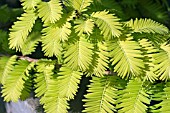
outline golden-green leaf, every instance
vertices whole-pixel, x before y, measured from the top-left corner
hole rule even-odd
[[[117,18],[114,14],[109,14],[109,12],[107,11],[97,11],[99,12],[94,12],[90,15],[93,17],[95,23],[99,28],[101,30],[101,34],[103,34],[105,39],[110,39],[114,36],[115,37],[119,37],[121,34],[122,26],[121,28],[121,23],[118,21],[121,19]]]

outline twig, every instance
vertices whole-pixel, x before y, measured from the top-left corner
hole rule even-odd
[[[31,58],[26,56],[18,56],[18,58],[22,60],[26,60],[30,62],[38,62],[38,59]]]

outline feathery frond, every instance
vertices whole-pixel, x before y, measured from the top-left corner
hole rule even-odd
[[[65,60],[64,61],[67,67],[71,67],[74,70],[80,69],[82,70],[86,70],[88,69],[90,64],[92,60],[93,50],[92,52],[93,46],[93,45],[86,40],[88,39],[85,39],[85,35],[82,35],[77,42],[74,43],[76,44],[70,44],[72,45],[68,46],[68,50],[65,52],[64,56]]]
[[[142,69],[144,69],[144,63],[142,59],[143,58],[142,53],[140,50],[141,48],[137,42],[128,39],[132,36],[128,36],[130,37],[125,40],[126,41],[120,41],[120,40],[112,42],[110,45],[110,50],[111,50],[110,54],[112,65],[114,65],[114,72],[117,72],[119,76],[123,78],[127,78],[131,75],[136,76],[138,76],[142,74]]]
[[[61,75],[57,78],[58,80],[58,85],[59,93],[59,97],[66,97],[68,100],[73,99],[74,99],[74,95],[75,95],[78,89],[78,84],[80,83],[81,75],[83,74],[77,71],[72,71],[70,68],[66,67],[61,67],[60,70],[61,71],[57,74]]]
[[[54,23],[61,18],[61,14],[63,13],[62,10],[61,3],[59,3],[59,0],[51,0],[48,2],[40,2],[38,6],[38,16],[43,19],[41,20],[45,23]]]
[[[35,81],[35,88],[36,88],[35,92],[37,97],[40,97],[44,95],[48,88],[49,82],[52,77],[53,73],[54,75],[53,68],[54,70],[54,65],[49,61],[44,61],[46,62],[40,61],[36,63],[38,64],[37,65],[36,70],[37,68],[36,78],[34,79]]]
[[[87,33],[88,35],[92,34],[93,29],[94,25],[94,23],[92,19],[86,19],[88,20],[83,21],[85,20],[76,20],[75,23],[76,25],[74,27],[77,34],[78,32],[78,36],[80,36],[84,33]]]
[[[67,109],[70,107],[68,107],[67,98],[60,97],[58,96],[59,94],[60,93],[58,88],[56,87],[60,84],[58,84],[58,80],[56,79],[50,79],[50,81],[48,83],[48,88],[47,92],[46,92],[44,97],[40,100],[44,105],[45,112],[50,113],[67,113]]]
[[[6,64],[9,59],[9,57],[4,56],[0,56],[0,82],[2,85],[2,80],[3,74],[5,67]],[[6,78],[5,76],[4,78]]]
[[[158,110],[162,113],[168,113],[170,110],[169,106],[168,106],[170,102],[170,83],[168,80],[165,85],[164,91],[161,96],[162,97],[160,97],[162,101],[159,105],[160,106],[162,107]]]
[[[93,77],[91,81],[91,83],[88,87],[90,88],[86,91],[88,92],[85,96],[86,99],[82,100],[86,103],[84,104],[85,110],[82,111],[84,112],[87,113],[112,113],[117,110],[116,109],[115,107],[117,95],[117,88],[115,87],[116,83],[115,84],[116,76],[105,76],[100,78],[96,77]]]
[[[22,47],[22,50],[21,51],[23,55],[28,55],[35,51],[36,47],[37,46],[39,42],[41,37],[40,33],[36,32],[32,32],[28,37],[28,39],[27,39]]]
[[[94,12],[90,15],[94,18],[91,19],[94,19],[95,24],[98,26],[101,31],[101,34],[103,34],[106,40],[107,39],[111,39],[113,36],[118,37],[121,35],[121,29],[122,29],[120,21],[119,23],[119,18],[118,18],[114,15],[113,14],[109,14],[109,12],[107,11],[101,11],[97,12]]]
[[[43,48],[41,49],[45,52],[45,56],[52,57],[53,55],[57,56],[57,57],[61,55],[62,47],[59,41],[58,40],[60,39],[57,39],[59,35],[56,34],[56,31],[60,32],[58,31],[60,31],[59,28],[49,29],[48,28],[45,30],[49,30],[48,33],[49,31],[48,35],[42,37],[42,44]]]
[[[148,111],[150,113],[160,113],[160,109],[161,107],[160,103],[161,103],[163,99],[162,98],[165,93],[164,92],[165,84],[167,83],[163,82],[156,82],[152,84],[151,83],[150,88],[148,92],[150,93],[150,100],[151,100]]]
[[[11,49],[16,49],[16,51],[21,51],[21,49],[23,45],[26,40],[29,33],[30,31],[31,33],[31,31],[36,19],[37,19],[37,17],[33,11],[28,11],[24,13],[24,15],[23,13],[21,17],[19,17],[17,22],[14,22],[14,24],[10,30],[9,39],[9,44]]]
[[[10,59],[5,59],[6,65],[5,63],[4,67],[5,65],[4,70],[1,77],[1,83],[4,84],[5,84],[6,80],[7,79],[9,75],[12,71],[14,68],[14,66],[16,63],[17,56],[15,55],[9,58]],[[8,60],[8,61],[7,62],[7,60]]]
[[[20,99],[23,100],[25,100],[31,96],[31,91],[33,90],[32,83],[33,85],[32,77],[31,76],[34,76],[32,75],[28,76],[28,78],[29,79],[25,80],[24,87],[21,93]]]
[[[147,89],[146,89],[148,84],[147,84],[144,79],[144,81],[136,80],[130,80],[127,85],[126,89],[123,90],[121,95],[118,95],[121,97],[118,97],[118,103],[116,107],[120,110],[117,111],[120,113],[146,113],[147,107],[148,109],[147,105],[151,103],[150,102],[149,95],[147,93]]]
[[[152,33],[165,34],[169,32],[168,28],[161,24],[150,19],[137,19],[137,18],[134,20],[132,19],[126,23],[127,26],[132,28],[133,32],[146,33]]]
[[[90,4],[94,1],[92,0],[69,0],[71,6],[80,13],[86,11],[88,6],[90,6]]]
[[[10,101],[14,101],[14,102],[18,101],[18,100],[21,95],[21,91],[23,90],[24,86],[25,80],[27,80],[27,76],[25,75],[27,70],[27,69],[31,68],[29,66],[29,62],[25,60],[19,60],[17,63],[17,64],[14,68],[12,72],[9,73],[8,78],[6,78],[6,82],[3,85],[2,93],[3,93],[4,100],[8,102]]]
[[[95,52],[93,56],[92,64],[89,71],[96,76],[101,77],[104,75],[108,67],[109,59],[108,46],[107,48],[108,44],[107,42],[98,42],[97,47],[98,47]]]
[[[154,60],[153,56],[158,52],[158,48],[157,50],[150,41],[146,39],[143,39],[139,41],[140,44],[142,48],[144,56],[145,68],[145,72],[146,70],[145,75],[146,75],[146,79],[150,81],[151,82],[155,82],[153,81],[158,80],[157,76],[158,77],[154,72],[154,66],[155,68]]]
[[[64,42],[68,40],[69,36],[71,33],[71,23],[68,21],[72,20],[75,14],[74,12],[69,13],[71,14],[65,15],[67,14],[63,15],[63,16],[57,23],[53,24],[52,24],[49,26],[43,29],[43,31],[42,31],[44,36],[42,38],[43,47],[42,49],[45,53],[45,55],[50,57],[54,55],[58,57],[61,55],[62,48],[60,42]]]
[[[159,50],[161,51],[153,56],[154,60],[155,66],[154,70],[157,75],[158,75],[160,80],[164,80],[167,81],[170,77],[170,45],[168,45],[162,44],[161,47],[162,50]]]
[[[31,92],[33,89],[33,81],[34,75],[29,72],[30,71],[34,69],[35,63],[36,62],[31,62],[27,68],[27,72],[26,70],[25,74],[27,77],[26,81],[25,79],[24,87],[21,93],[20,99],[23,100],[25,100],[30,97],[31,93]]]
[[[33,9],[34,10],[37,5],[41,0],[19,0],[23,3],[20,5],[22,5],[24,10],[32,10]]]

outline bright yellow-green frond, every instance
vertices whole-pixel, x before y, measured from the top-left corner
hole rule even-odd
[[[74,16],[74,12],[71,12],[68,17],[68,15],[63,15],[63,16],[57,23],[53,24],[50,25],[43,29],[42,44],[43,48],[41,49],[45,52],[45,56],[49,56],[50,57],[54,55],[55,56],[60,57],[61,55],[62,48],[61,45],[62,47],[62,42],[64,42],[68,40],[69,38],[70,33],[71,35],[71,23],[69,22]]]
[[[60,3],[59,4],[59,0],[51,0],[48,2],[40,2],[38,6],[38,16],[43,19],[41,20],[45,23],[54,23],[61,18],[61,14],[63,13],[62,11],[62,7]]]
[[[133,28],[131,29],[135,32],[144,33],[154,33],[165,34],[169,32],[168,28],[161,24],[150,19],[136,19],[134,20],[132,19],[126,23],[127,26]]]
[[[19,100],[17,99],[19,99],[21,95],[21,91],[23,90],[25,81],[26,80],[28,79],[26,75],[26,74],[28,70],[29,68],[30,70],[30,66],[33,66],[31,65],[33,64],[29,65],[30,63],[28,61],[24,60],[20,60],[16,63],[18,64],[14,67],[13,72],[12,70],[9,74],[7,79],[6,77],[6,80],[3,86],[2,93],[3,93],[2,97],[3,96],[5,101],[10,102],[8,101],[13,101],[15,102]]]
[[[70,3],[72,7],[80,13],[86,11],[88,6],[90,6],[90,4],[94,1],[92,0],[69,0]]]
[[[10,30],[9,39],[9,44],[11,49],[17,49],[15,50],[20,51],[27,38],[28,35],[31,31],[36,19],[37,19],[37,17],[33,11],[28,11],[23,14],[22,15],[22,16],[18,18],[18,21],[14,22],[14,24]]]
[[[54,68],[54,65],[51,63],[47,61],[47,62],[46,62],[41,61],[37,62],[37,68],[36,66],[37,72],[35,80],[35,88],[36,88],[35,92],[37,97],[39,97],[43,96],[48,89],[49,82],[52,77]]]
[[[94,11],[91,15],[93,18],[95,23],[99,28],[101,30],[101,34],[103,34],[105,39],[110,39],[114,36],[115,37],[119,37],[121,34],[121,29],[122,29],[120,21],[119,23],[119,18],[118,18],[114,15],[113,14],[109,14],[109,12],[107,11],[98,11],[100,12],[95,12],[94,14]]]
[[[162,50],[158,53],[153,56],[155,65],[156,65],[154,69],[155,73],[158,75],[160,80],[164,80],[167,81],[170,77],[170,45],[168,45],[162,44],[161,48]]]
[[[111,50],[110,54],[112,65],[114,65],[114,72],[117,72],[119,76],[121,76],[123,78],[127,78],[131,75],[136,76],[138,76],[142,74],[142,69],[144,69],[144,63],[142,59],[143,58],[142,53],[140,50],[141,48],[137,42],[130,40],[125,39],[127,40],[123,41],[119,41],[119,40],[114,42],[110,44],[110,48]]]
[[[37,5],[41,0],[19,0],[23,3],[22,4],[24,10],[29,10],[33,9],[34,10]]]
[[[28,55],[35,51],[36,47],[38,44],[41,38],[41,34],[37,32],[32,32],[28,37],[28,38],[25,42],[22,47],[22,50],[21,51],[23,55]]]
[[[56,28],[49,27],[45,29],[44,30],[45,34],[48,34],[42,37],[42,46],[43,46],[42,50],[45,52],[45,56],[47,56],[52,57],[53,55],[58,56],[60,56],[61,55],[62,47],[61,48],[59,33],[60,30],[57,26]]]
[[[2,85],[3,73],[5,68],[5,64],[6,66],[8,59],[9,61],[9,57],[4,56],[0,56],[0,63],[1,61],[0,66],[0,82]],[[4,78],[6,78],[5,76]]]
[[[9,75],[13,69],[14,68],[14,64],[16,64],[16,62],[17,56],[15,55],[9,58],[10,59],[5,59],[5,65],[3,66],[4,68],[1,78],[1,83],[4,84],[5,84],[5,82]],[[3,65],[0,65],[0,67],[1,66]],[[0,63],[2,64],[4,63]]]
[[[81,72],[70,70],[72,69],[64,66],[60,68],[59,76],[57,78],[49,79],[48,84],[48,89],[47,89],[45,94],[40,100],[44,105],[45,111],[49,113],[67,113],[68,105],[67,101],[68,101],[74,98],[74,96],[78,90],[78,85],[80,82],[81,77],[82,73],[79,73]]]
[[[74,27],[77,34],[78,32],[79,37],[80,36],[84,33],[88,34],[88,35],[92,34],[94,25],[94,23],[92,19],[87,19],[86,21],[82,20],[76,20],[75,23],[76,25]]]
[[[91,85],[90,83],[89,88],[87,91],[89,93],[85,95],[85,98],[87,99],[82,100],[86,103],[84,104],[85,110],[82,111],[85,113],[112,113],[116,110],[114,105],[116,104],[117,93],[117,89],[114,87],[116,84],[115,79],[116,81],[116,75],[115,77],[111,76],[106,76],[104,77],[99,78],[97,77],[93,77],[91,81]]]
[[[43,98],[41,98],[40,102],[44,104],[44,106],[43,106],[45,110],[45,112],[50,113],[67,113],[67,109],[69,109],[67,101],[67,98],[63,97],[59,97],[59,93],[62,91],[59,92],[58,84],[58,80],[56,79],[50,79],[50,81],[48,83],[48,89],[45,94]]]
[[[64,55],[65,60],[64,61],[67,66],[67,67],[71,67],[73,70],[82,69],[80,70],[85,70],[89,69],[89,65],[91,64],[93,52],[92,49],[93,49],[93,45],[91,43],[90,44],[86,38],[85,40],[85,35],[82,35],[77,42],[74,42],[76,43],[70,45],[69,47],[68,45],[68,48]]]
[[[148,107],[147,105],[151,104],[150,103],[149,94],[148,96],[146,87],[148,85],[143,81],[134,80],[130,80],[128,84],[124,90],[119,92],[120,96],[119,94],[118,101],[116,102],[118,102],[117,106],[116,106],[118,110],[118,113],[147,113],[147,111],[146,111]]]
[[[146,39],[143,39],[139,41],[140,46],[141,45],[143,52],[145,59],[144,57],[145,66],[146,70],[145,68],[146,73],[145,71],[146,79],[152,82],[155,82],[153,81],[158,80],[158,76],[154,73],[155,63],[154,65],[154,60],[153,56],[158,52],[158,49],[155,48],[150,41]]]
[[[94,74],[96,76],[101,77],[106,73],[108,66],[109,61],[109,57],[108,46],[107,48],[108,44],[107,42],[98,42],[96,50],[94,51],[95,53],[94,52],[92,63],[89,70],[88,70],[89,72],[86,74],[88,75],[90,71],[90,76],[91,75],[92,75]]]
[[[61,75],[57,78],[58,80],[58,85],[59,93],[59,97],[63,97],[68,99],[66,100],[74,99],[74,97],[76,93],[78,90],[78,84],[80,83],[81,75],[83,74],[77,71],[72,71],[71,68],[65,67],[61,67],[60,70],[61,71],[57,74]]]

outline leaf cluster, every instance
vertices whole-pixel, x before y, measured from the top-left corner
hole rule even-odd
[[[16,101],[19,99],[26,99],[33,89],[36,97],[40,98],[40,102],[47,113],[66,113],[70,110],[69,101],[74,100],[77,93],[83,76],[92,77],[87,92],[84,96],[83,102],[85,103],[82,112],[93,113],[111,113],[116,112],[139,113],[152,112],[157,109],[164,112],[169,110],[166,105],[169,101],[170,59],[170,46],[167,42],[169,35],[169,29],[164,25],[149,18],[136,18],[128,19],[126,14],[122,14],[122,7],[126,7],[125,9],[132,9],[140,7],[145,3],[146,9],[141,9],[138,11],[148,10],[152,13],[151,9],[155,10],[158,13],[163,10],[160,5],[155,9],[160,2],[152,4],[146,0],[144,2],[131,0],[122,0],[119,5],[117,1],[91,0],[51,0],[47,2],[39,0],[21,0],[24,12],[10,28],[9,39],[9,48],[21,53],[22,56],[13,55],[12,57],[0,57],[0,79],[2,86],[2,95],[5,101]],[[37,46],[41,46],[43,53],[46,58],[34,59],[29,57],[32,53],[36,51]],[[152,104],[156,99],[159,100],[158,104]],[[162,87],[159,85],[158,80],[162,82]],[[163,14],[162,19],[167,18]],[[113,4],[114,8],[109,4]],[[0,43],[2,42],[0,38]]]

